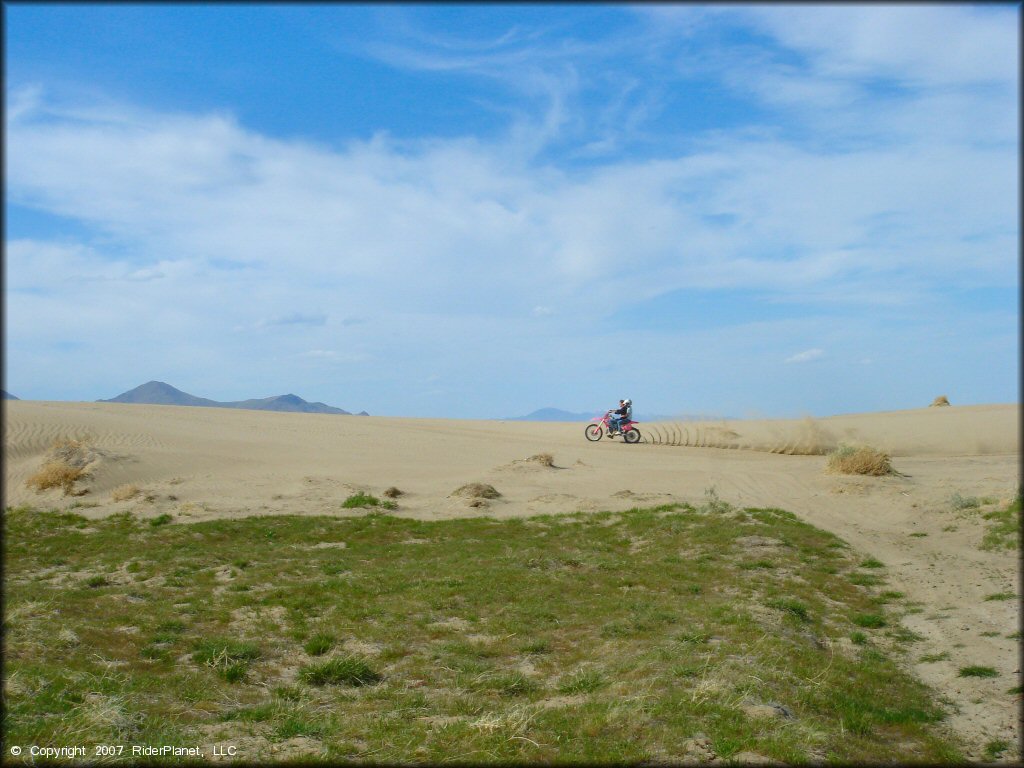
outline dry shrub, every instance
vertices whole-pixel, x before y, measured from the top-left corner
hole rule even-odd
[[[828,455],[827,471],[839,474],[850,474],[876,476],[894,474],[889,454],[867,446],[856,447],[844,445]]]
[[[383,491],[382,495],[388,498],[392,499],[404,495],[403,491],[394,486],[392,486]]]
[[[948,399],[944,394],[935,398],[929,407],[942,406],[949,406],[951,405]]]
[[[59,487],[63,489],[65,495],[82,495],[85,491],[74,491],[74,484],[79,480],[89,476],[88,467],[100,458],[100,453],[90,445],[87,440],[62,438],[55,440],[42,467],[26,481],[27,486],[36,488],[38,492]]]
[[[527,461],[534,462],[543,466],[554,468],[554,456],[550,453],[541,453],[532,456],[527,459]]]
[[[118,502],[128,500],[135,497],[140,493],[140,489],[133,484],[124,484],[114,489],[111,493],[111,497],[113,501]]]
[[[52,461],[47,462],[33,475],[27,479],[26,484],[30,487],[34,487],[39,492],[53,488],[62,488],[65,495],[76,495],[74,488],[74,483],[88,474],[81,468],[72,466],[61,461]]]
[[[499,497],[501,495],[492,485],[481,483],[471,483],[462,486],[453,491],[452,495],[474,499],[491,499]]]

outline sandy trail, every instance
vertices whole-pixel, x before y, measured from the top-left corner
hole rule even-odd
[[[1018,759],[1021,697],[1008,692],[1020,683],[1019,664],[1020,588],[1017,553],[980,550],[985,523],[977,512],[955,512],[949,502],[953,494],[1009,501],[1020,484],[1019,409],[1016,405],[968,406],[840,416],[822,419],[640,425],[648,441],[631,447],[606,439],[588,444],[581,424],[352,417],[123,404],[8,401],[4,403],[5,505],[68,506],[77,502],[82,515],[98,517],[129,508],[146,517],[168,512],[183,521],[256,514],[343,514],[339,503],[356,490],[379,494],[391,485],[404,491],[397,514],[424,519],[490,514],[499,517],[626,508],[674,501],[703,502],[708,488],[733,505],[783,508],[835,534],[887,565],[888,588],[903,592],[923,610],[906,618],[905,625],[925,638],[914,646],[914,656],[949,654],[947,659],[914,665],[914,671],[956,705],[949,724],[967,741],[972,757],[979,760],[986,744],[1001,739],[1012,745],[1002,760]],[[64,497],[57,490],[39,494],[25,486],[56,438],[88,438],[102,455],[80,498]],[[899,476],[857,479],[826,474],[824,452],[843,442],[867,444],[890,451]],[[478,508],[451,493],[470,481],[492,484],[503,495]],[[958,677],[958,669],[971,665],[993,666],[1000,674],[992,679]],[[143,493],[129,501],[113,502],[110,492],[124,484],[136,484]],[[555,468],[527,460],[540,452],[553,454]],[[1013,600],[985,600],[989,596],[1010,593]]]

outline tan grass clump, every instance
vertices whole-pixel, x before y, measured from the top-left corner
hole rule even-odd
[[[51,460],[45,463],[37,472],[27,479],[26,484],[40,492],[53,488],[62,488],[65,496],[70,495],[77,495],[82,492],[75,492],[74,484],[88,474],[82,468],[72,466],[62,461]]]
[[[381,493],[386,497],[392,499],[397,498],[405,494],[404,492],[395,486],[391,486]]]
[[[951,405],[948,399],[944,394],[935,398],[929,407],[942,406],[949,406]]]
[[[140,493],[140,489],[133,484],[124,484],[114,489],[111,493],[111,497],[113,501],[118,502],[132,499]]]
[[[33,475],[27,479],[26,484],[40,492],[52,488],[62,488],[65,495],[82,495],[85,491],[75,491],[74,486],[76,482],[89,476],[88,467],[99,458],[99,452],[92,448],[87,440],[61,438],[55,440],[42,467]]]
[[[867,446],[858,447],[843,445],[828,455],[827,466],[827,471],[831,473],[876,476],[894,474],[889,454]]]
[[[492,485],[481,483],[471,483],[462,486],[455,490],[451,495],[475,499],[491,499],[499,497],[501,495]]]

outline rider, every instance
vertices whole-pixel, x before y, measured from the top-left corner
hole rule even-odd
[[[620,433],[622,424],[632,420],[632,403],[631,399],[623,399],[619,401],[619,408],[611,412],[611,417],[609,420],[609,434]]]

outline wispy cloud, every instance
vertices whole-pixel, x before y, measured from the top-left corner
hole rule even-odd
[[[798,353],[786,358],[785,363],[803,363],[812,361],[821,358],[824,354],[823,350],[815,348]]]
[[[914,339],[927,338],[917,325],[947,324],[951,334],[989,333],[987,343],[1016,349],[1013,330],[995,335],[1005,317],[941,314],[949,286],[1016,286],[1019,210],[1016,37],[1004,31],[1007,14],[970,8],[631,6],[623,33],[585,37],[556,25],[510,26],[480,39],[435,31],[409,22],[396,34],[365,44],[362,52],[407,73],[496,84],[479,102],[506,119],[497,134],[355,139],[328,144],[274,134],[222,110],[189,112],[93,98],[61,99],[38,85],[7,92],[8,208],[72,220],[88,234],[78,238],[22,237],[7,243],[8,334],[17,366],[44,382],[54,374],[33,348],[47,349],[71,336],[106,340],[108,368],[139,363],[232,368],[290,390],[296,370],[320,387],[336,387],[340,361],[351,387],[397,404],[402,381],[420,381],[443,369],[447,391],[485,415],[487,402],[538,384],[527,370],[548,370],[553,402],[576,403],[602,386],[579,376],[612,348],[637,350],[621,369],[611,362],[608,376],[670,383],[690,371],[680,360],[701,359],[725,369],[730,356],[798,375],[785,364],[823,360],[801,372],[868,359],[893,367],[895,339],[866,323],[821,330],[821,318],[840,311],[903,320]],[[602,322],[625,303],[638,308],[671,291],[729,291],[762,290],[776,302],[816,306],[819,318],[759,323],[722,316],[714,329],[637,327],[626,333]],[[683,130],[678,97],[711,92],[742,116]],[[686,386],[717,396],[714,384],[686,379]],[[332,399],[345,407],[369,407],[344,397]],[[670,384],[650,384],[671,399]],[[249,394],[219,390],[222,400]],[[227,373],[218,386],[238,386]]]

